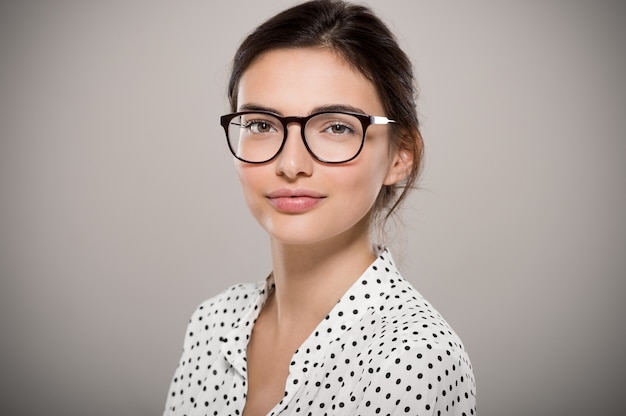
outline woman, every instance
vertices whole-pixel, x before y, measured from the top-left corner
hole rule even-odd
[[[202,304],[191,318],[181,359],[170,388],[165,415],[264,415],[475,414],[475,388],[471,365],[459,338],[425,299],[397,272],[389,250],[371,244],[371,229],[394,213],[418,175],[423,149],[416,115],[411,64],[385,25],[366,8],[338,1],[322,0],[301,4],[276,15],[248,35],[236,53],[228,91],[232,113],[221,118],[249,210],[271,237],[272,274],[262,283],[235,286]]]

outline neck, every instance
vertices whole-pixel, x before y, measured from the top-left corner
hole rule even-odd
[[[357,235],[342,235],[327,241],[304,246],[286,244],[273,240],[271,244],[274,282],[276,287],[269,311],[275,320],[277,327],[288,331],[304,324],[313,328],[327,315],[339,299],[361,275],[374,259],[375,255],[367,232],[363,232]]]

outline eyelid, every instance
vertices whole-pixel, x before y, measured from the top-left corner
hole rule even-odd
[[[358,127],[349,122],[339,119],[329,119],[324,122],[320,127],[320,132],[327,132],[331,134],[337,135],[350,134],[354,134],[358,131]],[[339,126],[346,130],[340,133],[337,133],[331,130],[336,126]]]
[[[275,122],[279,122],[276,115],[271,113],[255,112],[250,114],[246,114],[242,116],[242,121],[245,121],[246,123],[255,122],[265,122],[271,124],[275,124]]]
[[[328,127],[332,127],[338,125],[349,128],[352,130],[354,129],[352,125],[349,123],[345,121],[341,120],[331,120],[326,123],[325,123]]]

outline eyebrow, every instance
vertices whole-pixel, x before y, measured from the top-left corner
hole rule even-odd
[[[313,108],[309,114],[319,113],[320,112],[350,112],[364,114],[368,114],[360,108],[349,105],[343,104],[328,104]],[[252,103],[247,103],[239,107],[238,111],[263,111],[272,113],[280,116],[284,116],[281,112],[273,108]]]

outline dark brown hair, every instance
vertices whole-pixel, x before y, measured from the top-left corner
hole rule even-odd
[[[256,58],[271,50],[292,48],[313,47],[327,48],[336,52],[374,84],[388,118],[397,121],[391,125],[391,145],[409,152],[413,157],[412,169],[406,179],[400,184],[383,186],[372,210],[373,217],[382,217],[384,223],[404,199],[419,175],[422,160],[423,146],[415,104],[416,92],[411,62],[399,46],[395,37],[381,20],[368,7],[335,0],[313,0],[290,8],[274,16],[258,27],[246,37],[235,54],[228,92],[232,112],[236,111],[239,82],[243,74]],[[402,192],[397,196],[399,188]]]

